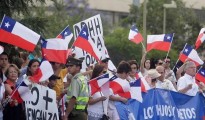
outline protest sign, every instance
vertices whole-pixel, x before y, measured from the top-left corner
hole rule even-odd
[[[32,86],[31,93],[32,93],[32,97],[31,101],[25,101],[26,111],[26,116],[27,120],[59,120],[58,114],[58,110],[56,102],[56,94],[54,90],[50,89],[47,87],[42,86],[37,84],[35,84],[33,88]]]

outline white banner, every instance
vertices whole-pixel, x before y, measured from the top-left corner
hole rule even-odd
[[[73,26],[74,34],[74,38],[76,39],[84,24],[85,25],[87,26],[90,38],[91,38],[98,49],[100,53],[102,53],[103,56],[101,56],[102,59],[105,54],[106,54],[105,49],[105,47],[103,37],[103,30],[101,18],[99,14],[97,15],[92,17],[78,23],[74,25]],[[77,47],[75,47],[73,53],[75,53],[77,58],[83,57],[86,59],[83,61],[82,68],[84,69],[91,65],[96,63],[97,61],[88,53]]]
[[[31,88],[32,97],[31,101],[27,101],[25,102],[26,110],[26,114],[27,120],[59,120],[57,104],[56,103],[56,94],[54,90],[50,89],[47,87],[42,86],[37,84],[36,84]]]

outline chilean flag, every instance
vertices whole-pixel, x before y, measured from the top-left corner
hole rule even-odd
[[[49,61],[65,64],[67,59],[68,51],[68,43],[69,45],[68,41],[65,41],[58,38],[51,38],[53,39],[48,39],[46,40],[42,39],[42,53],[43,57]]]
[[[89,36],[88,29],[86,25],[85,24],[79,34],[79,36],[78,36],[73,44],[73,46],[75,46],[81,48],[81,49],[86,51],[87,52],[92,56],[98,61],[100,61],[100,55],[96,46],[92,41],[90,37]]]
[[[205,85],[205,69],[204,68],[200,68],[200,69],[197,73],[195,77],[195,79],[199,80],[199,81],[204,83]]]
[[[89,81],[89,86],[91,91],[91,95],[95,94],[96,92],[100,91],[100,89],[103,85],[109,81],[109,74],[107,73],[105,74],[104,74],[100,76]]]
[[[56,38],[59,38],[64,40],[68,40],[68,42],[69,44],[73,36],[73,34],[70,29],[68,25]]]
[[[153,49],[164,51],[169,51],[171,46],[172,41],[174,36],[174,33],[170,33],[172,34],[168,34],[154,35],[148,35],[147,38],[147,52]]]
[[[180,59],[183,63],[184,61],[185,63],[186,59],[190,59],[191,61],[195,62],[196,66],[198,66],[203,64],[203,62],[198,55],[197,51],[190,46],[191,45],[186,45],[183,50],[181,55],[179,57],[179,61]]]
[[[129,33],[128,39],[133,42],[137,44],[138,44],[143,41],[143,37],[142,36],[139,32],[136,26],[137,25],[132,25],[132,26]]]
[[[68,25],[56,38],[59,38],[66,41],[66,44],[68,41],[68,45],[69,44],[73,36],[73,34],[70,29]],[[66,58],[70,55],[72,54],[72,49],[68,49],[67,52],[67,57]]]
[[[40,66],[36,71],[34,75],[29,77],[28,79],[32,81],[33,82],[37,83],[42,82],[48,80],[49,77],[54,74],[53,69],[50,63],[46,60],[42,61],[42,62]]]
[[[202,28],[197,38],[195,45],[196,48],[194,49],[198,49],[200,45],[204,42],[205,38],[205,28]]]
[[[138,100],[140,102],[142,102],[141,84],[142,84],[141,81],[141,80],[136,79],[136,81],[130,83],[130,91],[129,92],[119,93],[120,96],[124,97],[129,99],[130,98]]]
[[[40,35],[36,33],[30,29],[26,27],[20,23],[10,18],[11,17],[4,16],[0,27],[0,41],[3,42],[17,46],[21,48],[32,52],[34,49],[40,38]]]
[[[128,92],[130,91],[130,85],[128,81],[126,80],[122,80],[124,79],[119,78],[115,75],[113,75],[110,79],[109,86],[110,84],[110,89],[113,93],[114,94],[118,94]]]

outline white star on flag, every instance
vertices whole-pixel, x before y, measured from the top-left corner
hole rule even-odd
[[[86,32],[84,31],[83,32],[83,33],[86,37]]]
[[[67,32],[65,32],[64,35],[67,35]]]
[[[168,36],[167,35],[167,39],[170,39],[172,37]]]
[[[185,49],[185,52],[188,52],[188,49]]]
[[[202,72],[200,73],[204,75],[204,72]]]
[[[8,28],[10,25],[8,21],[6,24],[5,22],[5,26]]]

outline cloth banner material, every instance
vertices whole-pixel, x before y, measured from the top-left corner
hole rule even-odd
[[[152,89],[147,92],[147,93],[143,95],[143,102],[141,103],[135,100],[131,99],[125,104],[118,102],[115,103],[117,109],[121,120],[131,120],[129,119],[136,120],[203,120],[204,113],[205,109],[205,103],[204,105],[205,100],[203,95],[199,93],[195,96],[194,97],[179,93],[167,90],[158,89],[156,88],[157,89]]]

